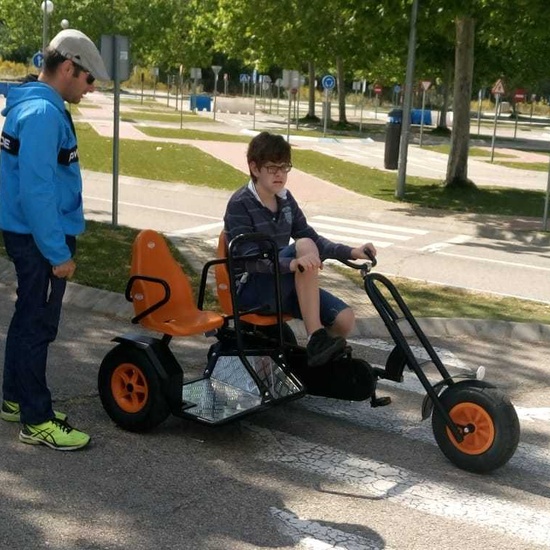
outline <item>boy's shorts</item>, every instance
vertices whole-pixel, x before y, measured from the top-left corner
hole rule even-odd
[[[238,285],[238,301],[240,310],[263,306],[262,310],[258,313],[267,315],[276,313],[276,301],[275,278],[273,274],[254,273],[249,275],[246,283]],[[283,313],[289,314],[296,318],[302,319],[295,287],[295,273],[281,274],[281,300]],[[328,327],[332,326],[338,314],[343,310],[349,307],[344,301],[323,289],[319,289],[320,295],[320,317],[322,325]],[[279,256],[295,258],[295,247],[293,243],[281,250]]]

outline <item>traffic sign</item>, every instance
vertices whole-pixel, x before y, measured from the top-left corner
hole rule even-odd
[[[41,51],[38,52],[33,55],[32,61],[35,68],[41,69],[42,67],[44,57]]]
[[[377,84],[378,85],[374,85],[374,91],[376,95],[381,94],[383,89],[382,86]]]
[[[506,92],[505,91],[503,83],[501,79],[499,79],[494,85],[492,89],[492,94],[495,95],[502,95]]]
[[[251,76],[245,73],[241,73],[239,77],[240,83],[246,83],[249,81],[250,77]]]
[[[527,96],[527,91],[524,89],[516,89],[515,93],[514,94],[514,99],[517,103],[517,101],[522,101],[526,100]]]
[[[328,89],[329,90],[334,88],[336,84],[336,82],[335,78],[331,75],[326,75],[322,77],[321,83],[324,89]]]
[[[422,81],[421,84],[424,91],[427,91],[431,86],[431,82],[429,81]]]

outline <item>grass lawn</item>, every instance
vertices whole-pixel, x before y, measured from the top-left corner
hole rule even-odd
[[[492,187],[486,187],[475,189],[448,189],[436,180],[409,176],[407,180],[404,201],[424,207],[482,214],[513,215],[539,217],[543,208],[545,192],[537,191]],[[391,202],[399,202],[395,196],[396,178],[395,174],[363,166],[312,151],[294,148],[293,153],[293,163],[295,167],[358,193]]]
[[[171,112],[154,112],[132,111],[126,111],[121,112],[121,120],[129,122],[143,121],[172,122],[180,122],[182,118],[181,114],[173,111]],[[191,122],[196,123],[212,123],[215,122],[211,119],[197,115],[189,114],[183,114],[183,121],[187,123]]]
[[[469,150],[469,156],[490,157],[491,155],[491,151],[477,147],[471,147]],[[442,145],[429,146],[425,146],[422,148],[446,154],[449,154],[450,150],[450,144],[440,144]],[[495,152],[494,157],[501,157],[505,158],[511,156],[504,154]]]
[[[426,283],[398,277],[390,278],[401,294],[414,315],[420,317],[463,318],[481,319],[550,324],[550,305],[537,302],[465,290],[457,288]],[[336,268],[342,273],[355,282],[363,292],[364,288],[362,279],[357,271],[343,268]]]
[[[187,129],[179,129],[151,127],[146,127],[140,126],[138,130],[150,136],[162,138],[187,139],[192,140],[214,141],[233,142],[239,142],[248,143],[252,137],[236,134],[230,134],[206,131]]]
[[[510,168],[547,172],[549,171],[549,162],[536,162],[532,163],[526,162],[512,162],[500,161],[495,163],[496,164]]]
[[[125,175],[169,182],[182,182],[193,185],[202,185],[222,189],[236,189],[242,185],[246,179],[243,173],[199,150],[192,146],[166,143],[131,140],[120,140],[120,173]],[[100,136],[87,124],[77,124],[80,161],[83,168],[95,171],[108,173],[112,171],[112,140]]]

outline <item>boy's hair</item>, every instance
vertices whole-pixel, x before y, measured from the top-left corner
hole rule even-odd
[[[259,169],[268,162],[279,163],[291,163],[291,145],[286,141],[282,135],[274,134],[264,131],[253,138],[249,144],[247,152],[247,159],[248,163],[254,162]],[[255,183],[257,178],[251,173],[251,178]]]
[[[55,73],[57,67],[68,59],[56,50],[48,46],[45,51],[42,70],[46,73],[51,74]]]

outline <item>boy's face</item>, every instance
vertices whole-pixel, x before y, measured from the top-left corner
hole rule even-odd
[[[268,161],[259,168],[255,162],[251,162],[249,165],[251,173],[257,178],[256,185],[262,190],[271,194],[275,194],[281,191],[286,184],[289,172],[292,166],[290,163],[282,162],[274,162]]]

